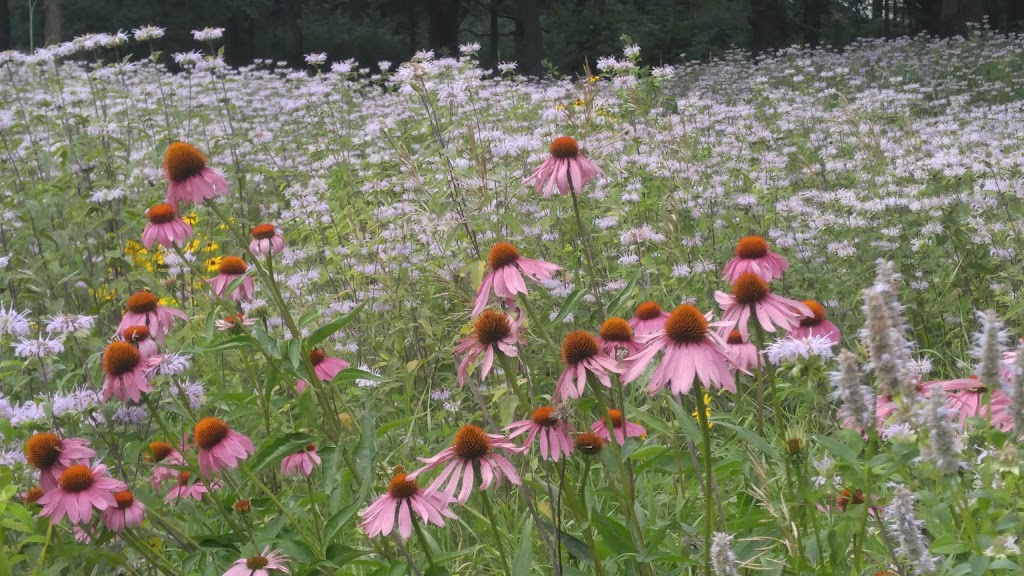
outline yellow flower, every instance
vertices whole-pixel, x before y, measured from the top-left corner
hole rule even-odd
[[[216,256],[211,258],[206,261],[206,268],[208,272],[218,272],[222,257]]]
[[[591,75],[588,80],[589,80],[590,83],[595,83],[601,78],[597,75]]]
[[[712,399],[710,395],[705,393],[704,396],[705,412],[705,416],[708,420],[708,428],[710,429],[714,424],[710,421],[711,413],[711,409],[710,404]],[[696,411],[692,412],[693,417],[699,421],[698,416],[698,411],[694,410]]]
[[[197,214],[193,211],[188,216],[182,216],[183,221],[191,226],[195,226],[199,221]]]
[[[574,106],[577,107],[581,107],[585,106],[585,103],[583,99],[577,98],[574,102]]]
[[[564,104],[558,103],[555,105],[555,109],[558,111],[564,111],[566,110],[566,106]]]
[[[164,306],[178,306],[178,302],[175,298],[166,296],[159,299],[159,305]]]
[[[113,299],[116,295],[116,291],[111,289],[106,286],[101,286],[95,290],[90,289],[89,292],[90,296],[98,300],[105,300],[109,301]]]
[[[211,240],[204,245],[202,251],[207,252],[213,252],[217,250],[219,246],[216,242]]]

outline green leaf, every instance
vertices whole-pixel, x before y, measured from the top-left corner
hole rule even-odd
[[[248,274],[242,274],[230,282],[223,293],[225,298],[227,298],[237,290],[248,277]]]
[[[204,346],[193,349],[193,354],[199,354],[222,351],[247,347],[254,346],[254,340],[248,335],[238,335],[209,346]]]
[[[848,465],[856,469],[861,467],[858,457],[858,451],[834,438],[822,435],[814,435],[813,439],[838,457]]]
[[[639,272],[634,275],[626,286],[610,301],[606,307],[606,318],[614,316],[618,316],[621,309],[626,300],[631,296],[634,290],[640,276]]]
[[[699,427],[691,414],[687,413],[678,401],[671,399],[669,403],[684,434],[691,442],[699,445],[702,439]]]
[[[324,533],[324,543],[328,546],[332,544],[346,524],[351,520],[363,505],[363,501],[361,497],[329,518],[325,526]],[[363,484],[368,484],[365,480]]]
[[[302,351],[301,346],[301,342],[298,338],[288,341],[288,351],[289,359],[294,369],[299,370],[302,365],[302,360],[301,355]]]
[[[511,567],[512,576],[528,576],[531,567],[532,553],[532,536],[533,520],[531,515],[527,513],[524,520],[519,543],[517,551]]]
[[[575,310],[585,293],[584,289],[578,288],[569,295],[556,315],[549,324],[549,327],[554,326],[562,322],[569,314]]]
[[[311,310],[299,318],[297,322],[297,327],[301,328],[305,327],[322,314],[319,310]]]
[[[339,382],[361,380],[367,380],[375,382],[387,382],[389,379],[383,376],[379,376],[370,372],[356,368],[347,368],[338,372],[332,381]]]
[[[316,329],[306,339],[307,345],[311,348],[328,338],[349,324],[362,310],[366,304],[365,300],[355,308],[349,312]]]
[[[591,513],[591,518],[598,533],[605,544],[617,555],[635,555],[637,551],[633,544],[633,539],[628,529],[621,523],[605,515],[600,511],[595,508]]]
[[[730,423],[711,419],[714,425],[730,429],[736,432],[742,439],[768,456],[772,456],[776,453],[771,445],[763,438],[751,430]]]
[[[299,451],[309,444],[315,438],[307,434],[299,433],[289,433],[265,443],[257,453],[252,458],[249,465],[254,473],[259,471],[271,464],[277,462],[286,456],[293,454]]]
[[[360,418],[361,435],[360,440],[355,452],[355,466],[364,484],[368,482],[376,454],[375,439],[374,417],[372,413],[368,412],[364,412]]]

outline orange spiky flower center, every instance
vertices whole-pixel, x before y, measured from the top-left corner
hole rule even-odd
[[[709,326],[708,321],[698,308],[691,304],[683,304],[676,308],[670,315],[665,324],[665,333],[672,341],[681,344],[700,342],[706,338]]]
[[[136,368],[141,361],[141,354],[135,346],[127,342],[115,341],[107,345],[102,358],[102,366],[106,374],[116,377],[122,376],[130,372]]]
[[[735,329],[730,331],[727,339],[727,343],[733,345],[742,344],[743,340],[742,336],[739,330]]]
[[[606,320],[602,325],[599,331],[599,335],[603,340],[613,342],[629,342],[633,337],[633,331],[625,319],[618,317],[613,317]]]
[[[149,338],[151,334],[149,328],[145,326],[133,326],[125,329],[122,333],[125,341],[135,343],[143,341]]]
[[[579,146],[577,142],[574,138],[567,136],[561,136],[553,140],[549,149],[551,155],[557,158],[564,159],[575,158],[579,153]]]
[[[622,412],[618,410],[614,409],[608,409],[608,415],[610,420],[615,428],[621,428],[624,422],[624,418]]]
[[[134,502],[134,494],[130,491],[120,491],[113,494],[118,508],[123,510],[131,507]]]
[[[170,204],[163,203],[152,206],[147,212],[146,215],[150,222],[154,224],[165,224],[173,221],[176,216],[176,211]]]
[[[491,450],[491,439],[480,427],[470,424],[465,425],[456,432],[453,446],[456,456],[462,460],[477,460],[489,454]]]
[[[494,344],[502,340],[511,334],[511,322],[508,315],[488,309],[485,309],[474,321],[474,332],[477,339],[481,344],[488,345]]]
[[[205,450],[209,450],[220,444],[231,430],[224,421],[215,417],[206,417],[199,421],[194,428],[194,440],[196,445]]]
[[[532,415],[532,419],[535,424],[545,427],[550,427],[558,424],[559,420],[556,414],[556,408],[549,406],[542,406],[535,409]]]
[[[802,303],[811,310],[813,316],[801,318],[800,325],[806,327],[817,326],[824,320],[825,314],[825,309],[819,302],[812,300],[806,300]]]
[[[242,514],[249,512],[251,508],[251,502],[245,498],[240,500],[236,501],[233,507],[236,512]]]
[[[488,256],[488,263],[491,268],[496,269],[513,264],[519,259],[520,254],[517,248],[508,242],[497,242],[491,249]]]
[[[169,443],[161,441],[155,441],[149,443],[149,448],[153,462],[160,462],[167,458],[174,450],[173,446]]]
[[[605,443],[603,439],[593,433],[588,432],[579,434],[575,437],[575,446],[577,450],[586,455],[597,455],[603,448]]]
[[[266,557],[259,555],[255,555],[257,556],[249,557],[246,561],[246,567],[250,570],[259,570],[264,568],[270,563]]]
[[[197,147],[180,141],[171,143],[165,153],[164,160],[164,168],[167,178],[173,182],[180,183],[200,173],[206,166],[206,157]]]
[[[637,306],[635,313],[636,317],[641,320],[650,320],[658,317],[662,312],[662,308],[658,303],[651,301],[647,301]]]
[[[44,494],[41,488],[36,486],[29,489],[23,497],[23,501],[25,505],[36,503],[39,499]]]
[[[159,304],[159,299],[152,293],[148,291],[139,291],[130,296],[127,302],[127,307],[130,312],[138,314],[147,314],[155,311]]]
[[[569,333],[565,338],[563,342],[561,351],[563,362],[569,365],[577,364],[599,353],[599,345],[596,339],[588,332],[580,330]]]
[[[419,488],[418,483],[414,480],[407,478],[407,474],[403,473],[397,473],[391,480],[387,489],[388,494],[394,498],[399,499],[411,498],[419,492]]]
[[[315,366],[316,366],[323,362],[326,358],[326,354],[322,348],[315,348],[309,352],[309,356],[310,362]]]
[[[761,236],[748,236],[741,239],[738,243],[735,252],[736,256],[745,259],[759,259],[765,257],[769,251],[769,245]]]
[[[227,256],[222,258],[218,266],[218,273],[225,275],[243,275],[247,270],[247,265],[242,258],[234,256]]]
[[[178,474],[178,481],[179,485],[184,486],[188,484],[191,474],[189,471],[183,471]]]
[[[753,304],[759,302],[768,296],[770,292],[769,284],[753,272],[745,272],[734,282],[732,289],[732,294],[739,303],[746,305]]]
[[[260,239],[260,240],[273,238],[276,233],[276,229],[274,225],[265,223],[264,224],[260,224],[252,228],[251,235],[256,239]]]
[[[58,481],[59,486],[63,491],[71,493],[78,493],[89,489],[93,484],[95,480],[92,470],[88,466],[80,464],[76,464],[69,467],[63,471]]]
[[[42,470],[48,469],[58,462],[62,445],[62,440],[56,434],[48,432],[34,434],[26,441],[24,447],[24,452],[28,463],[35,468]]]

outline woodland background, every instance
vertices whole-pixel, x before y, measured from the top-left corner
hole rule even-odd
[[[354,58],[366,67],[382,60],[401,62],[423,47],[452,54],[460,43],[475,41],[481,44],[480,60],[487,67],[501,61],[518,61],[520,72],[529,75],[579,72],[586,58],[619,52],[625,38],[642,46],[645,63],[658,64],[713,57],[736,46],[757,53],[797,43],[840,47],[859,37],[929,34],[948,37],[963,32],[967,23],[988,19],[990,27],[1005,32],[1024,30],[1024,0],[213,0],[0,0],[0,50],[52,44],[88,32],[113,32],[151,23],[168,29],[161,48],[172,53],[196,48],[189,31],[208,26],[225,27],[226,57],[230,64],[245,64],[256,58],[269,58],[300,66],[305,53],[326,52],[331,61]]]

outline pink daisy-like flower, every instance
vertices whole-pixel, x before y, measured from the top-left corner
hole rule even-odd
[[[637,337],[657,332],[663,329],[668,318],[669,314],[663,310],[658,303],[651,301],[646,301],[637,306],[634,317],[627,322]]]
[[[763,365],[764,361],[756,346],[752,343],[744,340],[738,329],[732,329],[726,339],[725,348],[730,355],[733,366],[731,371],[741,370],[747,372]]]
[[[128,527],[140,526],[145,512],[145,506],[136,499],[131,491],[124,490],[113,494],[116,505],[100,512],[100,518],[108,530],[119,533]]]
[[[598,342],[602,352],[616,358],[633,355],[640,351],[644,347],[635,339],[633,329],[625,319],[618,317],[613,317],[606,320],[600,328]]]
[[[681,395],[689,392],[696,377],[708,388],[715,387],[736,392],[735,381],[731,370],[735,365],[721,338],[712,328],[730,326],[730,322],[710,322],[711,314],[703,314],[692,304],[684,304],[674,310],[667,321],[663,331],[642,337],[646,342],[646,347],[639,353],[622,361],[622,365],[626,368],[622,375],[623,382],[631,382],[641,374],[659,351],[664,351],[663,356],[646,389],[649,393],[654,394],[669,384],[672,393]]]
[[[484,277],[476,295],[472,316],[477,316],[485,309],[489,295],[492,290],[497,297],[506,300],[514,298],[518,294],[528,294],[523,275],[537,282],[549,280],[562,267],[539,260],[521,258],[518,249],[508,242],[499,242],[493,246],[489,253],[488,260],[490,270]]]
[[[178,215],[174,205],[162,203],[152,207],[145,213],[148,220],[142,234],[142,244],[148,249],[152,248],[153,244],[157,243],[166,248],[184,247],[189,239],[193,236],[193,228]]]
[[[258,257],[263,257],[280,254],[284,250],[285,246],[284,238],[280,231],[273,224],[261,224],[252,228],[251,233],[253,239],[249,246],[250,253]]]
[[[514,422],[504,429],[510,431],[509,440],[528,432],[523,448],[528,449],[538,437],[542,459],[548,460],[550,455],[550,460],[557,462],[561,456],[568,456],[574,451],[574,443],[571,436],[572,428],[560,417],[556,408],[549,406],[543,406],[534,410],[531,419]]]
[[[957,413],[961,427],[966,427],[968,418],[977,417],[987,420],[991,409],[991,422],[993,427],[1005,432],[1011,430],[1013,426],[1012,401],[1001,389],[992,389],[987,405],[984,397],[989,390],[975,377],[970,377],[944,381],[931,381],[923,384],[924,392],[927,397],[935,387],[940,387],[947,392],[947,405]]]
[[[795,339],[800,339],[812,337],[820,337],[825,338],[834,344],[839,344],[842,336],[840,331],[837,326],[825,318],[825,309],[819,302],[812,300],[806,300],[802,303],[813,313],[809,316],[806,316],[800,319],[799,326],[789,331],[788,336]]]
[[[149,453],[146,454],[146,460],[154,463],[150,482],[154,490],[159,489],[164,482],[178,477],[180,470],[170,466],[184,467],[186,464],[181,454],[169,443],[161,441],[149,442]]]
[[[198,148],[183,142],[172,142],[165,153],[163,164],[165,176],[168,181],[167,203],[176,206],[183,204],[196,204],[220,195],[226,195],[229,191],[228,183],[220,173],[206,165],[206,157]]]
[[[457,379],[459,386],[463,386],[473,364],[483,355],[481,378],[486,378],[492,367],[497,353],[514,358],[518,353],[517,345],[526,343],[519,336],[519,320],[514,321],[506,314],[489,309],[484,311],[474,320],[472,333],[458,343],[454,350],[456,354],[463,356],[457,371]]]
[[[51,432],[42,432],[33,435],[25,442],[24,451],[26,462],[40,472],[39,487],[45,493],[57,488],[61,476],[64,470],[73,465],[80,464],[88,464],[90,459],[95,457],[96,453],[90,446],[87,440],[75,438],[63,438]]]
[[[127,309],[114,336],[122,336],[125,329],[134,326],[144,326],[149,329],[152,337],[162,344],[164,340],[165,335],[169,333],[175,317],[188,321],[188,317],[182,310],[161,306],[157,297],[149,291],[143,290],[133,294],[127,301]]]
[[[315,466],[321,465],[321,460],[317,453],[315,444],[309,444],[302,450],[283,459],[281,463],[281,472],[283,476],[297,476],[301,475],[307,478],[311,475]]]
[[[523,180],[523,185],[534,184],[537,191],[545,198],[549,198],[556,188],[560,194],[565,195],[572,191],[579,192],[592,180],[603,173],[599,167],[585,157],[579,154],[579,146],[574,138],[567,136],[562,136],[555,139],[551,144],[549,149],[550,155],[530,176]]]
[[[215,294],[222,298],[226,297],[237,302],[251,302],[255,291],[255,285],[253,279],[246,275],[248,267],[243,259],[235,256],[223,257],[218,266],[218,275],[213,278],[207,280]],[[228,287],[234,280],[244,276],[244,280],[238,287],[229,294],[225,294]]]
[[[144,326],[128,327],[122,331],[122,336],[123,340],[136,346],[142,356],[145,358],[156,356],[158,352],[158,347],[156,342],[151,336],[150,330]]]
[[[276,571],[285,574],[291,574],[286,565],[288,558],[281,552],[277,550],[272,550],[270,546],[266,546],[261,554],[246,558],[239,559],[225,572],[223,576],[271,576],[271,571]]]
[[[199,460],[200,470],[204,476],[210,476],[214,473],[229,468],[237,468],[241,461],[245,460],[255,449],[249,438],[233,430],[221,419],[214,417],[205,417],[196,424],[193,433],[193,442],[199,449]]]
[[[105,374],[101,397],[104,401],[108,401],[112,395],[122,401],[129,399],[136,403],[140,401],[142,393],[148,392],[153,389],[147,378],[147,372],[158,366],[161,360],[160,356],[144,357],[138,348],[124,341],[115,341],[108,344],[102,356],[102,367]]]
[[[170,489],[164,500],[166,502],[171,502],[183,499],[193,499],[197,501],[201,501],[204,495],[211,491],[203,482],[196,480],[190,483],[191,476],[191,472],[187,471],[181,471],[177,476],[178,483]],[[215,490],[220,487],[215,481],[211,486]]]
[[[735,325],[744,340],[749,340],[749,321],[752,315],[756,315],[756,320],[764,330],[774,333],[777,327],[787,330],[791,330],[799,326],[801,318],[813,316],[813,312],[803,303],[775,295],[771,292],[767,282],[752,272],[744,272],[733,285],[731,295],[716,290],[715,299],[723,310],[723,320],[729,326]]]
[[[566,366],[556,385],[555,396],[563,401],[573,398],[578,398],[582,396],[587,382],[587,373],[591,374],[605,387],[611,387],[609,373],[620,373],[621,370],[616,359],[601,351],[597,339],[588,332],[580,330],[569,333],[563,341],[561,353],[563,362]]]
[[[617,442],[620,446],[624,444],[627,437],[646,437],[647,432],[645,428],[641,425],[627,421],[621,411],[613,409],[609,409],[608,414],[614,428],[615,438]],[[605,441],[610,441],[611,437],[604,419],[599,419],[592,424],[591,431]]]
[[[217,319],[214,324],[219,331],[240,330],[243,328],[251,326],[255,324],[255,319],[246,316],[240,313],[241,314],[236,314],[230,315],[222,319]]]
[[[339,372],[349,367],[351,363],[339,358],[327,357],[325,352],[320,348],[314,348],[309,354],[309,358],[314,367],[314,371],[318,378],[323,382],[329,382],[333,380]],[[301,394],[308,385],[307,381],[299,379],[296,384],[297,392]]]
[[[423,522],[441,527],[445,525],[445,517],[453,519],[458,518],[448,507],[450,496],[443,492],[421,489],[416,481],[401,471],[393,477],[386,492],[359,514],[364,520],[359,524],[369,537],[389,535],[394,528],[397,516],[399,534],[404,539],[409,539],[413,529],[412,513],[415,512]]]
[[[723,279],[730,283],[734,283],[745,273],[749,272],[756,275],[766,282],[782,277],[782,273],[790,266],[785,258],[770,251],[768,243],[760,236],[749,236],[743,238],[738,242],[735,252],[735,257],[726,264],[723,273]]]
[[[62,472],[56,488],[45,493],[37,502],[43,507],[40,516],[49,516],[52,524],[56,524],[66,515],[72,525],[90,521],[94,509],[101,511],[117,505],[113,493],[127,489],[123,482],[106,475],[107,467],[99,463],[91,468],[85,464],[73,464]]]
[[[516,446],[505,436],[485,433],[482,429],[474,425],[469,424],[464,426],[456,433],[453,445],[430,458],[419,458],[425,465],[408,476],[413,481],[425,472],[445,464],[446,466],[429,487],[428,491],[436,491],[447,481],[445,492],[451,499],[461,482],[462,488],[457,501],[463,505],[471,494],[475,479],[474,469],[478,467],[480,471],[480,490],[487,490],[493,482],[497,486],[505,477],[514,485],[521,485],[520,477],[511,462],[499,452],[520,453],[525,450]]]

